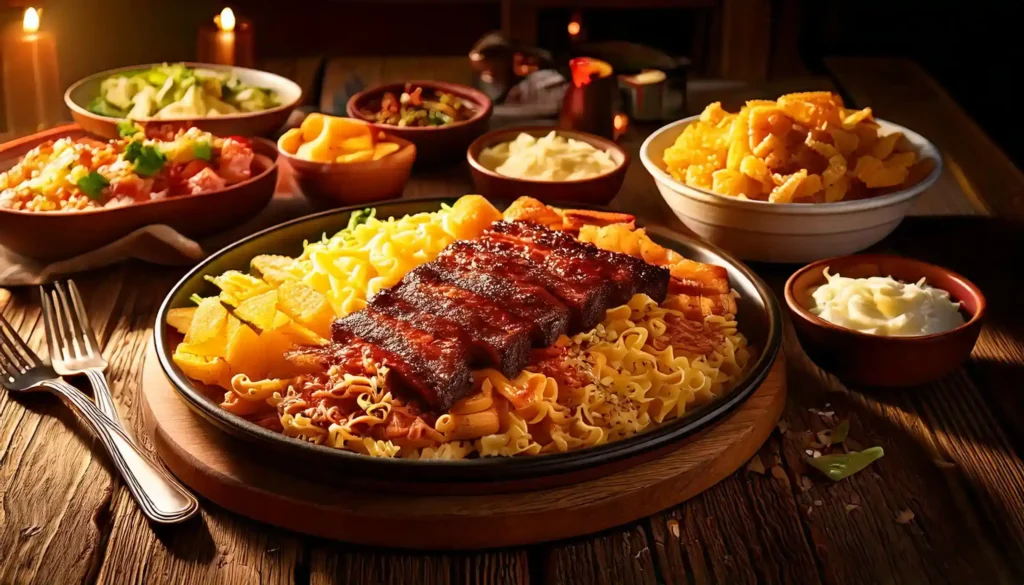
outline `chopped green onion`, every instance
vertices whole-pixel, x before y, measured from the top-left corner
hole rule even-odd
[[[212,148],[209,142],[205,141],[196,143],[193,147],[193,153],[196,159],[207,161],[212,160]]]
[[[78,180],[76,184],[86,195],[95,200],[100,200],[102,196],[102,190],[110,184],[108,180],[102,175],[95,171],[92,172]]]
[[[136,135],[141,131],[131,119],[124,119],[117,122],[117,128],[120,137],[128,137]]]
[[[197,305],[201,304],[203,302],[204,298],[195,293],[189,297],[189,300],[193,302]]]
[[[834,481],[838,481],[848,477],[864,469],[874,461],[881,458],[884,454],[882,447],[873,447],[859,452],[853,451],[848,453],[827,455],[807,459],[808,464],[817,469]]]
[[[140,176],[149,177],[158,173],[163,167],[167,159],[165,155],[157,150],[154,146],[144,146],[140,141],[133,141],[126,148],[124,155],[125,160],[134,163],[135,170]]]
[[[850,428],[850,424],[848,419],[844,419],[830,432],[830,444],[835,445],[842,444],[848,436]]]
[[[355,211],[350,215],[350,219],[345,231],[353,230],[358,225],[365,223],[376,215],[376,208],[368,208],[361,210]]]

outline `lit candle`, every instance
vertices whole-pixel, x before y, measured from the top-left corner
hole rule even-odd
[[[614,139],[617,141],[628,132],[629,124],[629,117],[623,113],[616,113],[613,119]]]
[[[252,67],[254,63],[254,32],[251,23],[242,19],[237,19],[231,8],[225,7],[213,20],[214,26],[206,25],[200,29],[198,37],[198,57],[200,61],[212,63],[248,67]]]
[[[40,30],[40,11],[29,6],[25,11],[21,27],[14,27],[6,32],[3,39],[3,64],[2,81],[4,90],[5,116],[8,131],[16,135],[32,133],[56,124],[60,119],[63,111],[57,62],[56,41],[52,34]]]
[[[578,40],[582,30],[581,19],[578,13],[574,13],[569,22],[567,28],[570,39],[570,41],[574,42]]]

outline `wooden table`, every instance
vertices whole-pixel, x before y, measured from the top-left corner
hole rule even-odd
[[[828,62],[836,84],[856,106],[871,105],[886,118],[915,129],[934,140],[947,156],[945,175],[914,210],[917,215],[956,217],[912,217],[878,248],[937,261],[974,279],[989,296],[991,314],[970,362],[962,370],[928,387],[894,392],[861,392],[846,388],[808,361],[787,324],[786,337],[791,397],[784,416],[784,431],[772,436],[752,464],[691,501],[639,522],[580,539],[508,550],[439,554],[365,548],[310,538],[246,520],[206,502],[201,520],[174,527],[153,527],[146,522],[94,441],[64,406],[49,396],[17,397],[0,392],[0,584],[133,583],[171,584],[306,583],[799,583],[1020,583],[1024,573],[1024,399],[1019,389],[1024,370],[1024,319],[1020,311],[1024,241],[1024,177],[935,83],[908,61],[843,60]],[[124,421],[140,436],[143,428],[138,397],[142,360],[159,302],[181,272],[133,262],[77,278],[111,365],[108,375]],[[887,455],[867,470],[837,484],[808,473],[802,461],[805,432],[825,428],[817,410],[851,420],[851,437],[864,446],[882,445]],[[658,195],[650,179],[637,162],[615,206],[682,230]],[[16,288],[3,311],[35,348],[44,346],[40,309],[34,291]],[[460,166],[415,177],[408,195],[460,195],[470,190],[466,168]],[[754,266],[777,290],[794,267]],[[635,151],[641,135],[628,140]]]

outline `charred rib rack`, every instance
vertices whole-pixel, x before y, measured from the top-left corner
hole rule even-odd
[[[471,390],[471,367],[493,367],[513,378],[528,363],[530,348],[550,345],[561,334],[572,334],[594,328],[608,308],[627,302],[634,294],[645,293],[659,303],[666,297],[670,272],[628,255],[601,250],[570,235],[527,222],[496,222],[479,239],[452,243],[435,261],[414,269],[397,285],[376,295],[366,308],[336,321],[331,329],[334,344],[365,344],[372,355],[390,369],[390,383],[419,397],[429,407],[443,413]],[[318,355],[329,357],[332,353],[322,351]]]

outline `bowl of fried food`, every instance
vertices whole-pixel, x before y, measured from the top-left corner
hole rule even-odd
[[[717,101],[708,106],[702,114],[669,124],[651,135],[641,147],[640,157],[666,202],[685,225],[701,237],[747,260],[773,262],[806,262],[860,251],[882,240],[896,228],[917,198],[938,179],[943,164],[937,148],[925,138],[907,128],[875,118],[871,109],[847,109],[839,96],[825,91],[783,95],[777,100],[751,100],[736,113],[726,112]]]
[[[417,146],[421,161],[452,161],[464,155],[469,144],[486,131],[493,108],[491,100],[482,92],[467,86],[437,81],[410,81],[373,87],[353,95],[347,103],[346,112],[349,117],[369,122],[377,129],[411,142]]]
[[[363,121],[314,113],[307,116],[299,128],[290,129],[278,140],[278,150],[304,195],[322,209],[396,198],[401,195],[417,155],[417,147],[407,140],[382,132]]]

